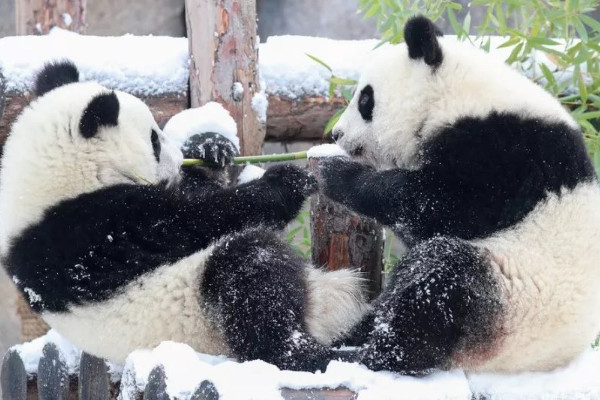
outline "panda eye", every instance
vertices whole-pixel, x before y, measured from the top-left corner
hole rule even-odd
[[[369,84],[361,90],[359,99],[358,104],[358,108],[360,113],[362,117],[365,121],[370,121],[372,120],[374,105],[374,93],[373,89]]]
[[[156,131],[152,130],[151,133],[151,141],[154,154],[156,161],[158,162],[160,158],[161,146],[160,142],[159,137]]]

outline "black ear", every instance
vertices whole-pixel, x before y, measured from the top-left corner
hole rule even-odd
[[[423,58],[425,63],[435,68],[441,64],[443,59],[443,55],[437,39],[438,36],[444,36],[439,28],[424,16],[418,16],[410,19],[405,25],[404,34],[405,41],[408,47],[409,57],[413,59]]]
[[[95,136],[100,126],[116,126],[118,122],[119,111],[120,107],[118,99],[114,92],[111,92],[98,95],[92,99],[84,111],[79,124],[81,134],[86,138],[90,138]]]
[[[37,74],[34,88],[34,92],[37,96],[41,96],[46,93],[60,86],[79,81],[79,73],[75,65],[70,61],[64,61],[45,64],[41,71]]]

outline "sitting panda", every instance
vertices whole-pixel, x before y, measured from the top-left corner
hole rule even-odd
[[[153,347],[166,340],[185,342],[200,352],[233,356],[241,360],[262,359],[285,369],[321,370],[334,355],[329,344],[355,323],[366,307],[362,295],[362,279],[351,271],[324,272],[314,268],[279,240],[275,232],[296,216],[305,198],[316,189],[314,178],[293,165],[279,165],[268,169],[262,178],[228,189],[207,178],[199,167],[181,175],[182,153],[158,127],[145,103],[126,93],[110,90],[92,82],[78,82],[78,70],[69,61],[46,65],[37,77],[36,92],[39,97],[19,116],[5,145],[0,177],[0,260],[33,309],[49,324],[82,350],[121,364],[134,349]],[[192,136],[184,147],[202,152],[217,164],[231,161],[234,151],[228,139],[209,133]]]
[[[359,342],[358,360],[370,368],[418,375],[434,369],[463,368],[467,371],[511,372],[530,370],[545,371],[566,364],[591,344],[600,327],[600,192],[596,175],[586,152],[580,128],[565,109],[547,92],[492,56],[472,46],[443,37],[437,27],[425,17],[414,17],[405,25],[405,44],[380,48],[363,71],[351,102],[333,129],[333,139],[360,162],[341,158],[326,159],[320,164],[323,190],[329,197],[390,227],[410,248],[397,265],[381,295],[348,340]]]

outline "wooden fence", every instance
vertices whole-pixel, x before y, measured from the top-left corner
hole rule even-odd
[[[153,368],[149,375],[143,392],[135,388],[122,388],[120,382],[112,380],[108,367],[104,360],[97,358],[86,353],[82,353],[79,364],[78,375],[70,375],[63,357],[54,343],[46,343],[38,365],[38,374],[28,375],[20,354],[15,350],[10,350],[3,359],[0,378],[3,400],[117,400],[122,390],[127,390],[133,400],[172,400],[167,391],[166,375],[163,367],[159,365]],[[349,390],[341,388],[336,390],[320,389],[307,389],[301,390],[281,389],[282,397],[287,400],[348,400],[356,398],[356,394]],[[190,400],[219,400],[220,394],[211,380],[203,380],[193,391]]]

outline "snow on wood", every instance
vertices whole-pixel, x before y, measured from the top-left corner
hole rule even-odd
[[[353,398],[355,392],[358,399],[430,400],[486,398],[492,400],[526,400],[558,399],[591,400],[600,398],[600,351],[590,349],[566,367],[547,372],[512,374],[466,374],[459,370],[444,372],[439,371],[425,377],[410,377],[384,371],[373,372],[358,364],[332,361],[324,372],[317,373],[285,371],[259,360],[240,363],[223,356],[213,356],[196,353],[188,345],[171,342],[164,342],[152,350],[137,350],[128,357],[123,371],[111,366],[113,382],[121,379],[121,400],[133,400],[146,390],[152,371],[161,366],[165,373],[166,393],[172,398],[183,400],[190,399],[199,386],[206,381],[214,385],[222,399],[305,399],[300,394],[323,389],[340,389],[335,398]],[[19,354],[29,375],[35,377],[44,346],[50,343],[55,345],[71,376],[77,373],[80,352],[53,331],[46,336],[12,348],[13,352]]]

